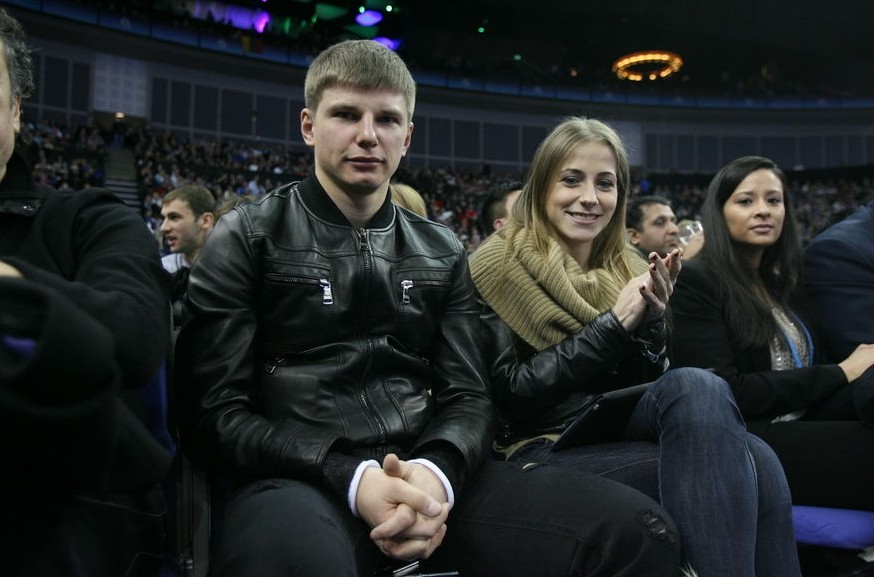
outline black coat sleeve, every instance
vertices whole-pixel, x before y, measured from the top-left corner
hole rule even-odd
[[[71,195],[54,194],[40,211],[46,213],[41,225],[47,236],[44,249],[28,248],[18,257],[3,259],[21,271],[25,278],[64,295],[112,334],[123,387],[137,388],[149,381],[166,359],[169,350],[170,322],[169,276],[161,266],[156,245],[141,217],[108,193],[100,194],[82,191]],[[49,269],[44,252],[64,269],[61,273]],[[93,196],[93,200],[85,205],[75,194]],[[56,237],[56,229],[64,230],[65,238]]]
[[[604,312],[577,332],[566,337],[559,343],[538,352],[520,340],[492,309],[483,304],[482,320],[485,334],[482,340],[491,383],[491,393],[502,420],[513,430],[541,428],[545,429],[560,423],[573,415],[587,396],[608,390],[652,381],[662,374],[665,367],[664,356],[652,363],[643,356],[641,343],[625,330],[611,311]]]
[[[713,272],[698,261],[692,261],[683,268],[671,300],[673,326],[671,358],[673,366],[692,366],[711,370],[728,381],[733,391],[738,405],[745,418],[771,417],[799,410],[828,397],[847,383],[842,370],[836,365],[815,364],[809,367],[780,371],[770,370],[770,356],[767,348],[740,350],[726,320],[723,295]]]
[[[4,483],[32,490],[36,487],[48,488],[46,497],[102,487],[110,470],[119,441],[123,421],[118,414],[125,409],[118,399],[121,372],[114,354],[114,341],[109,331],[64,296],[31,281],[5,278],[0,280],[0,396],[0,445],[5,461],[11,466],[4,476]]]

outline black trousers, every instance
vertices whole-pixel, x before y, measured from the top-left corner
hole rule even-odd
[[[810,408],[800,420],[772,423],[768,420],[752,420],[748,422],[748,430],[762,439],[772,447],[783,465],[792,495],[794,504],[849,509],[874,510],[874,426],[859,419],[870,420],[874,397],[874,371],[869,369],[862,378],[841,389],[834,395],[821,404]]]
[[[135,494],[78,495],[67,499],[51,498],[45,495],[5,495],[3,501],[4,520],[0,534],[2,557],[0,573],[13,577],[154,577],[160,566],[164,533],[165,500],[160,488],[156,485],[152,490]]]
[[[531,577],[553,575],[646,576],[679,576],[679,545],[674,524],[656,502],[629,487],[593,475],[546,466],[524,467],[506,462],[488,462],[466,486],[449,517],[446,539],[431,558],[421,564],[422,572],[456,570],[464,577]],[[288,479],[271,479],[245,485],[231,497],[209,573],[216,577],[262,576],[293,576],[368,577],[383,567],[404,564],[387,559],[369,539],[369,527],[350,513],[344,502],[310,485]]]

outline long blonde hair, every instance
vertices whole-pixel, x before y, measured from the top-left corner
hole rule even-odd
[[[589,269],[603,268],[623,282],[627,282],[634,276],[629,261],[626,239],[625,215],[628,192],[631,186],[630,167],[627,152],[618,134],[606,124],[597,120],[581,117],[569,117],[556,126],[542,142],[535,153],[523,190],[515,205],[510,226],[526,228],[533,239],[535,247],[546,257],[551,239],[555,239],[555,232],[546,212],[546,200],[564,161],[579,145],[590,142],[598,142],[607,145],[613,151],[616,161],[618,195],[616,208],[610,221],[605,228],[593,241]]]

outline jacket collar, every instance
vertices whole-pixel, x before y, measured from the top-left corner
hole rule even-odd
[[[0,214],[14,214],[33,218],[39,211],[48,194],[47,190],[36,186],[33,181],[28,164],[20,152],[14,151],[7,163],[6,172],[0,184]]]
[[[0,198],[27,198],[36,196],[40,196],[32,178],[30,167],[22,154],[16,149],[11,156],[7,163],[5,175],[0,183]]]
[[[326,192],[316,177],[313,175],[300,182],[299,193],[306,206],[321,218],[333,224],[350,227],[350,223]],[[387,194],[383,204],[367,224],[365,228],[374,229],[386,228],[393,222],[394,214],[390,194]]]

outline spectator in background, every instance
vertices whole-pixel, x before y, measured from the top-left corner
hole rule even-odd
[[[248,195],[234,195],[220,204],[216,210],[216,220],[227,214],[237,206],[246,202],[253,202],[257,201],[259,197]]]
[[[811,302],[814,324],[829,354],[835,359],[846,358],[862,343],[874,343],[874,201],[870,201],[844,220],[831,226],[812,240],[805,250],[805,285]],[[874,373],[858,381],[854,389],[854,407],[867,422],[874,422]]]
[[[422,196],[412,187],[408,185],[400,183],[394,183],[390,185],[392,201],[399,206],[407,209],[424,218],[428,218],[428,214],[426,204]]]
[[[519,181],[511,181],[496,185],[490,189],[480,206],[478,222],[483,238],[488,236],[501,228],[508,220],[512,213],[513,207],[523,187],[523,183]]]
[[[805,268],[805,284],[811,303],[815,326],[833,358],[846,358],[860,343],[874,343],[874,200],[856,210],[852,215],[828,228],[815,237],[807,246],[804,254]]]
[[[187,289],[190,271],[215,224],[216,218],[216,201],[211,192],[204,187],[196,185],[185,185],[166,193],[161,208],[162,222],[160,230],[171,252],[162,258],[162,265],[172,276],[172,299],[174,327],[181,327],[188,318],[184,304],[184,296]]]
[[[190,268],[194,263],[201,249],[214,226],[216,217],[216,201],[211,192],[204,187],[195,185],[186,185],[169,192],[164,196],[161,209],[162,222],[160,230],[171,253],[162,258],[162,263],[167,272],[174,273],[182,268]]]
[[[629,199],[626,214],[626,225],[629,242],[638,249],[646,259],[651,252],[655,252],[663,257],[678,247],[683,247],[683,258],[687,260],[695,256],[703,244],[703,234],[699,233],[694,236],[694,240],[685,245],[681,244],[677,218],[668,199],[654,195],[647,196],[636,196]]]
[[[31,54],[19,23],[0,7],[0,273],[0,448],[5,464],[0,485],[4,497],[0,535],[3,575],[16,576],[121,577],[156,573],[162,551],[164,503],[159,484],[169,469],[170,453],[160,445],[142,416],[141,393],[166,357],[170,335],[167,274],[162,270],[155,244],[139,217],[108,191],[91,189],[68,193],[37,185],[14,145],[21,121],[21,102],[33,89]]]

